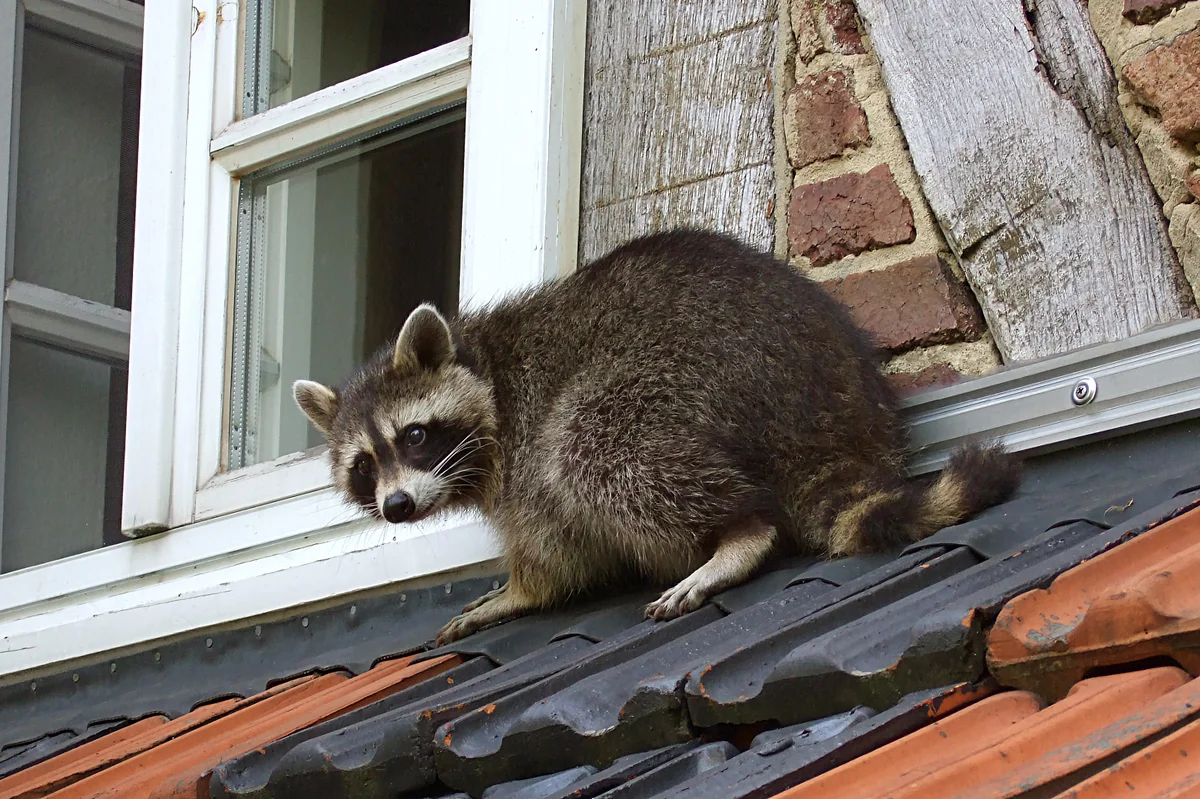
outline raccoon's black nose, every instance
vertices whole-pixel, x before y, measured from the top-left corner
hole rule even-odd
[[[382,510],[384,518],[390,523],[402,523],[412,516],[416,508],[413,498],[408,494],[402,491],[393,494],[384,501]]]

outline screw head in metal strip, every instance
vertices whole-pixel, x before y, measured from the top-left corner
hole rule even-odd
[[[1079,380],[1074,386],[1072,390],[1071,399],[1074,405],[1081,406],[1091,403],[1095,398],[1097,394],[1097,383],[1092,377],[1086,377]]]

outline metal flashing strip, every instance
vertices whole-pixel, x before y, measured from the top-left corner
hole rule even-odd
[[[1200,415],[1200,319],[1154,329],[1118,342],[1090,347],[908,398],[901,403],[912,429],[912,474],[921,474],[940,469],[954,449],[966,440],[991,438],[1003,440],[1012,451],[1041,452],[1064,445]]]
[[[79,667],[66,672],[0,687],[0,747],[32,741],[51,731],[71,730],[80,735],[96,719],[138,718],[149,713],[165,713],[173,717],[189,712],[195,705],[222,696],[254,694],[269,682],[292,675],[339,667],[361,674],[380,658],[421,650],[441,626],[459,610],[465,597],[485,592],[493,581],[477,579],[404,592],[400,597],[391,594],[359,599],[348,605],[310,612],[299,618],[250,625],[237,630],[224,630]]]

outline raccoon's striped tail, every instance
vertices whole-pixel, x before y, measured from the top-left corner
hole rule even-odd
[[[875,492],[858,500],[838,514],[834,521],[830,543],[831,555],[846,555],[882,550],[918,541],[945,527],[965,521],[982,511],[1008,499],[1020,485],[1020,466],[1018,460],[998,444],[968,443],[954,452],[945,468],[934,482],[922,484],[912,483],[891,490]]]

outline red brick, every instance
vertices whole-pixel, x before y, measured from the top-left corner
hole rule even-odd
[[[1174,8],[1187,0],[1124,0],[1123,15],[1128,19],[1136,24],[1146,24],[1154,22],[1166,16]]]
[[[849,173],[826,181],[798,186],[793,190],[788,211],[788,238],[792,255],[808,257],[815,266],[827,264],[851,254],[912,241],[916,236],[911,204],[898,187],[888,165],[881,165],[865,173]]]
[[[1158,110],[1167,132],[1176,138],[1191,142],[1200,142],[1200,29],[1176,38],[1172,43],[1155,49],[1126,66],[1123,72],[1140,101]]]
[[[914,373],[898,373],[889,375],[888,379],[897,393],[901,396],[906,396],[955,384],[962,378],[961,373],[946,364],[935,364]]]
[[[832,44],[835,51],[844,55],[861,54],[866,52],[862,40],[860,21],[853,0],[825,0],[825,16],[831,30],[833,40]]]
[[[860,273],[822,284],[835,298],[849,309],[856,323],[866,331],[883,347],[892,352],[901,352],[915,347],[977,339],[982,334],[984,327],[980,312],[969,290],[958,281],[937,255],[917,257],[881,270]]]
[[[786,98],[785,130],[790,160],[794,168],[801,168],[815,162],[839,155],[848,147],[869,142],[869,133],[866,114],[853,95],[847,75],[841,72],[832,71],[806,77],[793,88]]]

